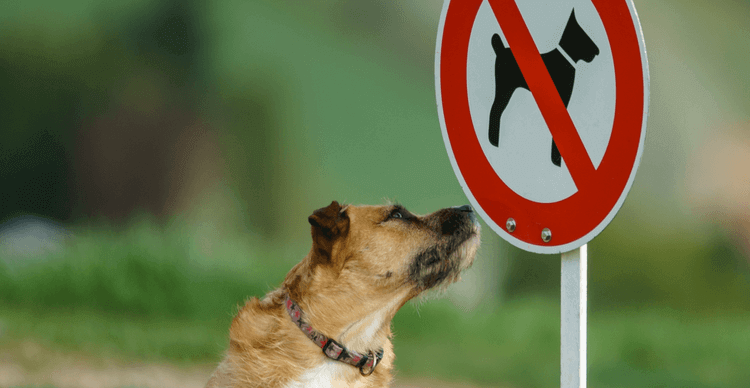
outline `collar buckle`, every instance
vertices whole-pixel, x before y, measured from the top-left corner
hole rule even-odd
[[[338,361],[341,357],[344,352],[344,347],[333,339],[329,338],[325,345],[322,348],[325,355],[330,358]]]

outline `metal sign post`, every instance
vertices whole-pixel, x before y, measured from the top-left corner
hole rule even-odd
[[[561,254],[561,388],[585,388],[587,372],[587,244],[579,248]]]

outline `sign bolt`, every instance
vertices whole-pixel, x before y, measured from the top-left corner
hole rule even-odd
[[[549,242],[551,240],[552,234],[549,228],[544,228],[542,231],[541,235],[542,239],[545,243]]]
[[[508,218],[508,219],[506,222],[506,228],[508,231],[508,232],[512,233],[515,231],[516,227],[516,223],[514,219],[512,218]]]

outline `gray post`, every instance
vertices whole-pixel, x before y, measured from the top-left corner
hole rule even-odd
[[[587,358],[586,348],[587,344],[587,244],[579,248],[569,252],[562,253],[561,258],[561,388],[586,388],[587,366],[586,362]]]

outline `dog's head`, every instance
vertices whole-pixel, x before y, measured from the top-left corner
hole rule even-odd
[[[317,210],[308,218],[312,231],[313,244],[310,254],[298,267],[307,266],[289,274],[287,285],[294,297],[306,292],[295,290],[294,278],[310,278],[295,281],[305,283],[308,291],[320,290],[332,294],[342,293],[389,297],[399,295],[403,303],[425,290],[456,281],[462,271],[472,264],[480,241],[479,226],[471,206],[465,206],[442,209],[428,215],[420,216],[413,214],[400,205],[368,206],[343,206],[334,201],[329,206]]]

